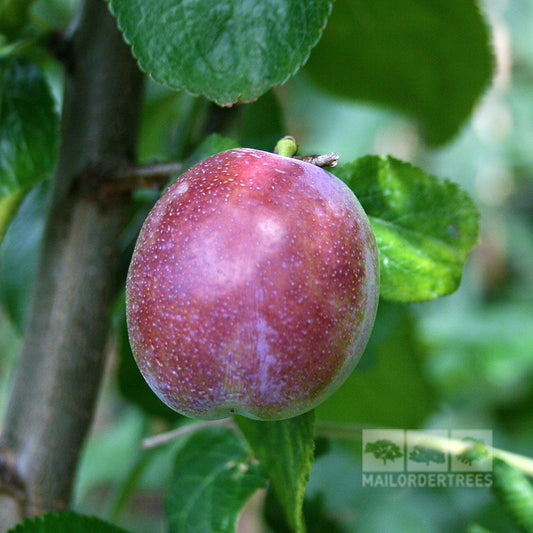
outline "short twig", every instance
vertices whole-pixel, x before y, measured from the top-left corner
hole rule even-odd
[[[165,444],[180,437],[192,434],[194,433],[210,427],[226,427],[235,431],[236,426],[232,418],[227,418],[225,419],[199,422],[180,427],[174,430],[160,434],[147,438],[142,442],[141,447],[143,449],[148,449]]]
[[[88,163],[83,170],[80,180],[85,194],[105,202],[124,195],[128,195],[138,188],[163,189],[175,175],[180,173],[183,168],[183,164],[179,162],[159,163],[136,166],[130,166],[124,167],[114,161],[101,160]]]
[[[337,165],[339,157],[336,153],[330,153],[328,154],[315,155],[301,156],[294,156],[295,159],[298,159],[320,167],[333,167]]]
[[[129,190],[137,188],[161,188],[165,186],[171,178],[182,171],[184,165],[180,162],[169,162],[167,163],[157,163],[119,169],[113,174],[106,177],[105,181],[107,186],[111,186],[114,191]]]

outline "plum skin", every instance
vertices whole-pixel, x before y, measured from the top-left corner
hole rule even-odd
[[[274,420],[292,417],[312,409],[339,387],[355,367],[366,346],[375,319],[379,289],[379,271],[376,241],[365,213],[352,191],[330,172],[302,161],[244,147],[215,154],[188,170],[169,187],[151,210],[139,234],[129,269],[126,286],[126,307],[131,348],[142,375],[161,400],[179,413],[195,418],[220,419],[236,413],[255,419]]]

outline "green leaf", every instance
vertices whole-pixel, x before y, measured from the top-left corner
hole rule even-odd
[[[29,191],[25,196],[16,214],[11,222],[3,240],[0,244],[0,304],[8,317],[20,333],[23,331],[37,267],[40,245],[44,229],[48,182],[43,182]],[[17,194],[24,195],[26,190],[22,190]]]
[[[123,529],[94,517],[85,516],[80,514],[69,511],[42,515],[36,518],[26,519],[18,525],[11,529],[8,533],[128,533]]]
[[[0,32],[10,37],[14,36],[26,22],[28,17],[28,11],[35,0],[0,0]]]
[[[255,491],[265,486],[265,481],[257,464],[251,459],[249,451],[233,430],[221,427],[213,427],[193,434],[178,450],[175,461],[172,479],[166,501],[166,509],[171,533],[234,533],[238,518],[246,502]]]
[[[308,57],[311,49],[318,41],[331,9],[332,0],[310,0],[303,2],[288,0],[247,1],[221,0],[214,2],[209,0],[110,0],[110,6],[126,39],[131,45],[140,66],[157,81],[175,89],[184,89],[193,94],[204,96],[220,105],[229,105],[239,102],[253,101],[270,88],[283,82],[298,70]]]
[[[54,102],[48,84],[38,67],[28,62],[12,58],[0,58],[0,201],[8,196],[19,195],[16,199],[20,200],[21,191],[25,191],[49,175],[55,162],[58,142],[58,119],[54,106]],[[12,202],[6,201],[0,204],[2,224],[0,232],[4,231],[9,219],[14,213]]]
[[[0,244],[2,241],[6,230],[11,220],[15,215],[26,194],[26,190],[20,188],[19,190],[9,195],[0,198]]]
[[[345,531],[338,522],[338,518],[326,508],[324,494],[318,491],[312,498],[305,498],[303,506],[303,511],[308,533],[341,533]],[[275,494],[272,490],[268,490],[266,495],[263,512],[266,523],[269,531],[277,533],[293,533],[293,531],[287,524],[283,511]]]
[[[217,134],[212,134],[205,139],[194,151],[187,159],[184,164],[184,171],[211,156],[223,151],[239,147],[239,143],[233,139]]]
[[[494,493],[506,509],[520,530],[529,533],[533,532],[533,486],[524,474],[512,466],[500,459],[494,457],[493,464],[493,483],[492,488]]]
[[[317,420],[326,422],[360,424],[385,427],[412,428],[419,427],[431,413],[435,405],[435,394],[424,375],[423,369],[424,349],[417,337],[414,320],[407,306],[380,301],[374,330],[360,364],[341,387],[329,398],[316,408]]]
[[[431,144],[440,144],[450,139],[467,119],[479,97],[490,81],[493,65],[489,34],[486,24],[474,0],[449,0],[440,2],[412,0],[337,0],[322,39],[311,55],[305,70],[322,86],[336,94],[352,98],[361,99],[397,108],[412,115],[420,122],[426,141]]]
[[[35,184],[49,175],[55,162],[58,142],[58,119],[50,89],[43,75],[37,66],[22,60],[10,58],[0,58],[0,147],[0,197]]]
[[[391,157],[365,156],[353,162],[338,167],[331,171],[348,184],[358,198],[369,217],[378,245],[380,260],[380,295],[386,299],[405,302],[416,302],[434,299],[451,293],[457,289],[460,283],[463,267],[469,252],[478,241],[478,212],[469,195],[456,184],[430,176],[421,170]]]
[[[235,417],[236,423],[248,441],[261,466],[262,470],[270,482],[280,504],[284,510],[287,523],[293,532],[305,532],[302,510],[306,486],[313,461],[314,437],[314,410],[297,417],[285,420],[269,422],[253,420],[242,417]]]

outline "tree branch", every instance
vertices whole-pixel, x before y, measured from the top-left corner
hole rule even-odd
[[[167,162],[165,163],[156,163],[137,166],[132,166],[121,169],[116,169],[102,177],[101,189],[104,194],[111,195],[127,192],[131,192],[137,188],[151,188],[162,189],[169,181],[173,177],[181,172],[184,165],[180,162]]]
[[[49,211],[32,304],[22,350],[14,379],[0,445],[0,532],[4,532],[23,517],[66,507],[69,503],[79,452],[92,418],[103,367],[103,357],[110,306],[115,293],[119,252],[117,241],[125,223],[129,196],[123,195],[120,201],[106,202],[83,193],[79,178],[90,163],[109,160],[121,167],[129,167],[134,157],[141,96],[142,78],[128,48],[124,43],[104,0],[86,0],[82,5],[79,19],[72,38],[71,64],[66,73],[62,126],[62,141],[57,168],[53,179]]]

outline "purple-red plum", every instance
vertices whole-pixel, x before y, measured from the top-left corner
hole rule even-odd
[[[191,417],[207,419],[224,418],[235,413],[254,418],[270,420],[287,418],[309,411],[339,387],[355,367],[367,343],[375,318],[379,288],[379,272],[376,242],[367,217],[355,196],[343,182],[322,168],[300,160],[252,149],[233,149],[212,156],[188,170],[169,187],[150,212],[139,235],[128,274],[126,293],[128,328],[133,353],[144,378],[162,401],[178,412]]]

